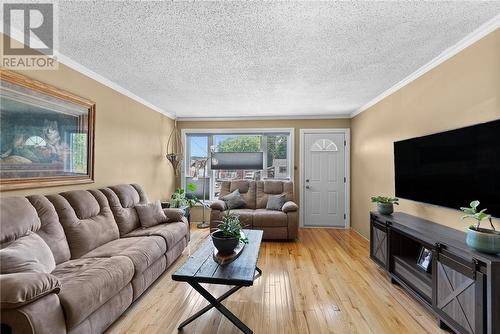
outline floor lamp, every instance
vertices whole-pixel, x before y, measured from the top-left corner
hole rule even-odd
[[[203,196],[202,201],[202,222],[198,224],[197,225],[198,228],[206,228],[210,227],[210,223],[206,221],[205,220],[205,213],[206,203],[205,205],[206,197],[206,167],[207,163],[210,158],[211,157],[207,157],[206,159],[195,160],[195,161],[192,166],[193,167],[195,168],[194,174],[192,180],[196,182],[200,179],[198,177],[199,169],[203,169],[202,182],[202,192]]]

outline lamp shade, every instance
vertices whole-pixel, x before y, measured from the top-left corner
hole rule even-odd
[[[263,170],[263,152],[213,152],[211,160],[211,170],[241,170]]]

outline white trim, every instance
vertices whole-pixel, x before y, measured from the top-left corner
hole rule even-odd
[[[209,135],[218,134],[249,134],[256,133],[254,134],[264,133],[262,134],[271,133],[288,133],[290,143],[287,147],[287,155],[289,157],[289,170],[290,180],[294,183],[295,169],[295,128],[236,128],[234,129],[181,129],[181,142],[183,150],[186,154],[182,162],[181,175],[181,187],[185,189],[185,180],[186,162],[188,158],[186,136],[189,134],[205,134]],[[212,200],[213,189],[210,189],[210,200]],[[208,173],[212,173],[210,169]]]
[[[355,111],[350,114],[350,119],[351,118],[365,111],[374,105],[420,77],[431,70],[457,54],[463,50],[500,27],[500,13],[466,36],[454,45],[445,50],[436,57],[402,80],[397,83]]]
[[[300,144],[299,148],[300,158],[299,181],[300,207],[299,222],[299,226],[302,227],[312,228],[314,226],[304,226],[305,213],[304,206],[304,172],[303,172],[305,163],[304,158],[305,140],[304,135],[306,134],[329,133],[327,134],[336,133],[340,133],[344,134],[344,139],[346,142],[344,153],[345,157],[344,162],[344,171],[346,179],[344,193],[345,191],[345,212],[346,216],[344,229],[350,229],[351,226],[350,221],[350,128],[332,128],[330,129],[300,129]],[[340,227],[332,227],[336,229]]]
[[[63,64],[72,69],[104,85],[123,95],[128,97],[151,109],[164,115],[172,119],[176,119],[175,113],[168,112],[133,93],[127,89],[103,76],[97,73],[74,60],[69,57],[62,54],[55,50],[54,53],[54,58],[58,63]],[[24,41],[24,36],[19,30],[11,27],[11,34],[7,35],[21,43]],[[3,33],[3,24],[1,24],[0,31]]]
[[[216,121],[240,121],[263,120],[293,120],[316,119],[347,119],[351,117],[349,113],[343,114],[332,114],[324,115],[326,114],[312,115],[301,115],[279,116],[250,116],[228,117],[219,116],[209,117],[177,117],[177,121],[187,121],[185,122],[194,121],[209,121],[207,122]]]

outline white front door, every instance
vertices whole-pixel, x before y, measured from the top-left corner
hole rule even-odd
[[[304,201],[304,205],[303,226],[346,227],[345,178],[345,134],[340,132],[322,133],[306,133],[305,131],[303,140],[302,155],[304,160],[302,164],[304,169],[302,182]]]

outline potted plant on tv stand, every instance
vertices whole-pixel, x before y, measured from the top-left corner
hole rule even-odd
[[[373,203],[377,203],[377,211],[381,214],[383,214],[388,215],[393,213],[394,211],[394,204],[399,205],[399,199],[397,198],[388,197],[380,196],[374,196],[370,198]]]
[[[461,207],[460,210],[467,214],[462,217],[463,220],[468,218],[476,220],[476,224],[470,225],[467,231],[466,243],[472,248],[485,253],[494,254],[500,253],[500,232],[496,231],[495,227],[492,222],[492,218],[490,214],[486,213],[487,208],[478,211],[478,209],[480,202],[476,200],[470,203],[470,207]],[[491,229],[480,227],[481,222],[488,219]]]
[[[217,226],[217,230],[212,233],[211,235],[213,243],[216,248],[221,255],[228,255],[232,254],[234,250],[238,245],[240,241],[244,243],[248,243],[248,239],[242,235],[241,231],[243,227],[237,214],[233,213],[228,210],[224,215],[221,223]]]

